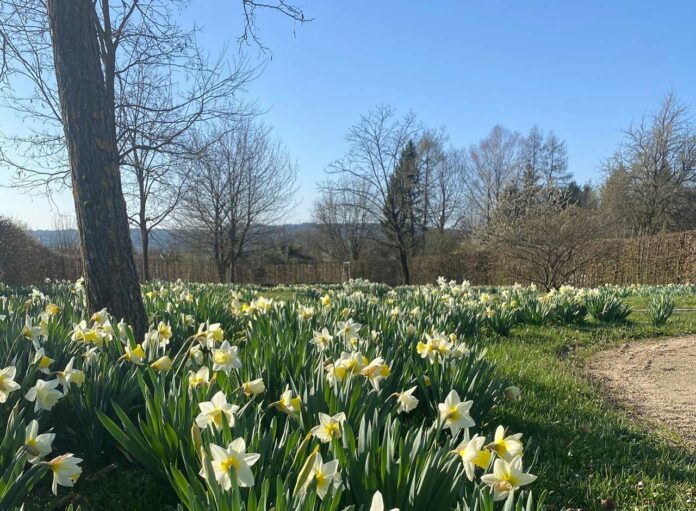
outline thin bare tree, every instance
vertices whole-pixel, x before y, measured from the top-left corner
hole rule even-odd
[[[329,167],[328,172],[340,178],[333,182],[336,191],[350,194],[365,212],[370,221],[383,226],[385,234],[379,241],[387,245],[398,253],[404,283],[410,283],[409,259],[413,248],[404,223],[412,212],[403,211],[402,203],[394,192],[395,173],[402,162],[402,154],[409,143],[419,138],[420,128],[413,113],[409,113],[399,119],[391,107],[384,105],[375,108],[361,118],[359,122],[351,128],[346,138],[348,148],[343,158],[332,163]]]
[[[236,277],[236,266],[243,257],[265,243],[261,243],[268,226],[277,223],[294,205],[292,198],[295,192],[296,168],[283,144],[273,137],[270,128],[250,119],[234,120],[234,127],[227,124],[217,128],[223,132],[211,130],[198,136],[207,146],[202,155],[189,163],[189,183],[183,196],[179,216],[179,224],[183,226],[187,235],[201,247],[210,251],[216,264],[220,280],[225,282],[227,275],[233,282]],[[212,137],[213,142],[205,142]]]
[[[52,224],[52,231],[46,242],[49,247],[63,254],[75,256],[74,255],[79,254],[79,239],[75,219],[70,215],[57,213],[53,215]]]
[[[659,109],[655,113],[643,116],[624,131],[625,139],[617,152],[607,163],[609,178],[607,183],[620,186],[605,187],[604,204],[624,218],[623,225],[629,225],[628,229],[637,234],[652,234],[665,230],[680,229],[684,211],[694,209],[692,204],[693,192],[696,185],[696,127],[689,108],[680,102],[673,93],[669,93],[663,99]]]
[[[467,180],[468,198],[472,209],[472,213],[478,222],[487,225],[491,220],[498,202],[507,186],[519,178],[520,174],[520,134],[510,131],[497,124],[487,137],[470,148],[469,176]]]
[[[364,183],[342,184],[326,183],[320,187],[321,191],[320,197],[316,201],[313,208],[313,217],[318,235],[318,245],[320,252],[327,254],[333,259],[340,262],[359,260],[371,236],[371,231],[377,226],[370,223],[371,218],[365,203],[365,194],[355,193],[350,190],[360,187]]]

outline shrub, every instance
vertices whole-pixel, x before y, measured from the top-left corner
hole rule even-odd
[[[598,290],[586,296],[585,304],[589,313],[595,320],[605,323],[615,323],[625,321],[632,311],[632,309],[624,303],[621,297],[616,292],[605,290]]]

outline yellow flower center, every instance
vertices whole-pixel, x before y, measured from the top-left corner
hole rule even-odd
[[[494,490],[496,490],[500,492],[508,492],[513,490],[514,488],[513,484],[508,480],[500,480],[502,481],[497,481],[493,486]]]
[[[459,419],[460,417],[460,413],[456,406],[452,407],[448,410],[446,418],[454,421]]]
[[[325,426],[324,427],[326,434],[331,437],[337,436],[340,432],[340,427],[339,423],[335,422],[337,423],[331,423]]]
[[[221,351],[216,351],[214,355],[214,362],[217,364],[224,365],[226,364],[230,361],[231,357],[227,352]]]
[[[491,455],[489,451],[482,450],[477,452],[477,454],[475,458],[471,460],[473,464],[481,468],[486,469],[490,462]]]
[[[216,426],[221,427],[222,425],[222,410],[220,409],[214,409],[214,410],[210,412],[210,413],[212,420]]]
[[[221,467],[225,472],[229,472],[230,468],[233,468],[236,472],[239,468],[239,464],[238,460],[234,457],[229,457],[221,461]]]

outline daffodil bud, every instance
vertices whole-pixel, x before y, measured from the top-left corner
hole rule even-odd
[[[193,424],[191,428],[191,435],[192,441],[197,452],[203,456],[204,453],[202,437],[200,429],[196,424]]]
[[[245,395],[250,396],[261,394],[265,391],[265,385],[263,379],[259,378],[254,380],[243,383],[241,387]]]
[[[152,368],[159,372],[164,372],[169,371],[172,367],[172,359],[168,356],[163,356],[151,364]]]

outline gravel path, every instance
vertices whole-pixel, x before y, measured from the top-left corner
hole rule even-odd
[[[661,423],[677,431],[691,446],[696,446],[696,336],[688,336],[656,341],[640,342],[627,344],[618,349],[601,352],[591,361],[588,368],[591,374],[607,386],[612,394],[620,400],[628,403],[640,416],[657,423]]]

